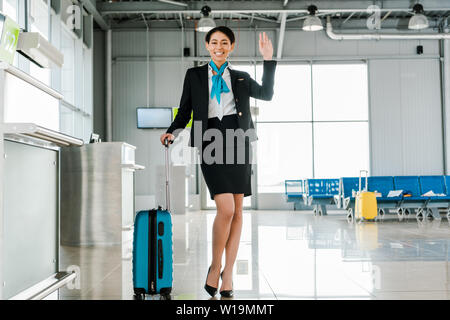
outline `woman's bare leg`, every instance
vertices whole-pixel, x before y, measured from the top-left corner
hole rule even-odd
[[[213,226],[212,247],[212,258],[211,269],[207,279],[207,285],[217,288],[219,282],[223,253],[229,237],[231,224],[232,224],[233,216],[235,211],[235,207],[233,194],[229,193],[224,193],[215,195],[214,199],[216,203],[217,211]]]
[[[237,255],[240,242],[242,227],[243,217],[242,219],[243,204],[244,194],[233,194],[235,207],[233,219],[231,224],[230,233],[225,248],[225,252],[226,256],[225,265],[223,272],[223,277],[221,286],[220,291],[227,290],[232,290],[232,274]]]

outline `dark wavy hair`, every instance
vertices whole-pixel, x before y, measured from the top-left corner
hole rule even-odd
[[[235,41],[235,36],[232,30],[229,28],[225,26],[219,26],[212,29],[206,34],[205,40],[208,44],[210,41],[210,39],[213,33],[214,34],[216,32],[220,32],[226,35],[229,39],[232,45]]]

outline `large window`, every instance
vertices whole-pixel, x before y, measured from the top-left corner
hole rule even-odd
[[[257,119],[258,122],[275,122],[298,121],[311,121],[311,69],[310,65],[281,65],[277,65],[276,74],[276,78],[274,90],[275,92],[272,101],[257,100],[257,105],[259,108],[259,115]],[[263,68],[258,64],[256,78],[260,84],[262,76]]]
[[[344,176],[358,176],[361,169],[369,169],[368,105],[368,95],[367,68],[366,64],[316,64],[312,65],[313,92],[314,154],[314,178],[336,178]]]
[[[258,193],[277,192],[284,191],[284,180],[294,177],[312,177],[312,127],[311,123],[294,122],[264,123],[257,124],[258,139],[257,151]]]
[[[313,92],[314,101],[313,105],[315,121],[347,121],[351,120],[362,121],[367,121],[368,117],[368,97],[367,68],[366,64],[339,64],[335,65],[327,64],[316,64],[312,66]]]
[[[368,143],[369,139],[368,134],[368,122],[314,122],[314,178],[337,178],[347,176],[358,176],[361,169],[368,169],[369,160],[368,158],[369,152]]]
[[[271,102],[256,100],[259,113],[256,119],[258,136],[257,155],[258,193],[284,193],[284,180],[289,179],[320,178],[338,178],[344,176],[357,176],[360,169],[369,169],[368,100],[367,65],[363,63],[342,63],[338,64],[323,63],[319,64],[279,64],[276,71],[275,94]],[[256,67],[256,79],[260,81],[262,74],[262,65]]]

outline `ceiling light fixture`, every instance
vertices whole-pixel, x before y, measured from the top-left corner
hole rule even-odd
[[[413,6],[414,15],[410,18],[408,27],[409,29],[418,30],[425,29],[429,27],[428,19],[427,18],[424,14],[424,10],[422,5],[421,4],[417,4]]]
[[[318,31],[323,29],[323,26],[321,20],[317,17],[315,15],[318,9],[315,5],[310,5],[307,10],[308,10],[310,14],[309,15],[304,21],[303,28],[304,31]]]
[[[213,19],[209,17],[210,11],[211,13],[211,9],[209,6],[206,6],[202,7],[201,12],[203,16],[199,21],[197,27],[197,31],[200,32],[208,32],[212,29],[216,27],[216,24]]]

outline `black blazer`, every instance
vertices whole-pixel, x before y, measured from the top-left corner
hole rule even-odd
[[[166,132],[178,136],[180,129],[184,129],[189,122],[193,110],[193,122],[190,135],[189,146],[201,148],[202,139],[203,135],[207,128],[208,122],[209,91],[208,78],[208,64],[191,68],[187,70],[184,82],[183,91],[177,116],[176,117]],[[254,125],[251,117],[250,108],[250,97],[268,101],[272,99],[274,91],[273,91],[275,71],[277,62],[273,60],[265,61],[262,82],[262,86],[253,80],[248,73],[236,70],[229,69],[231,78],[232,89],[234,96],[238,117],[239,127],[245,131],[249,129],[254,129]],[[257,135],[253,131],[249,136],[251,142],[257,140]]]

